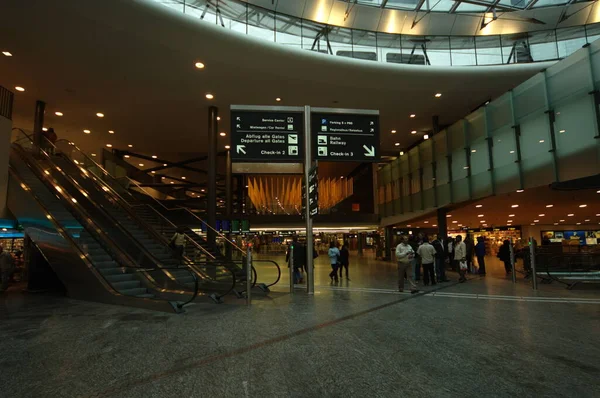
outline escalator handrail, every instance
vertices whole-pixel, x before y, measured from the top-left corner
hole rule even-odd
[[[280,281],[282,273],[281,270],[281,268],[278,263],[272,260],[256,260],[252,259],[252,262],[266,262],[274,264],[278,271],[278,276],[276,279],[276,281],[270,284],[266,285],[266,287],[270,287],[276,284]]]
[[[155,198],[151,195],[136,181],[128,177],[126,177],[130,183],[136,186],[136,188],[142,191],[160,206],[167,211],[181,210],[185,211],[195,218],[212,231],[218,236],[225,240],[229,243],[240,252],[245,255],[244,249],[242,249],[224,235],[215,229],[202,219],[191,211],[188,207],[178,206],[174,209],[171,209],[165,206],[162,202]]]
[[[192,302],[197,298],[199,291],[199,284],[197,275],[193,271],[186,267],[167,267],[151,268],[129,267],[122,267],[125,268],[131,268],[135,270],[134,272],[150,272],[158,270],[185,270],[189,272],[194,280],[194,292],[191,298],[187,301],[183,303],[176,302],[177,309],[182,309],[186,305],[190,304]]]

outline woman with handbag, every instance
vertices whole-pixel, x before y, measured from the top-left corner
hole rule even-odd
[[[332,282],[339,282],[337,273],[340,256],[340,252],[336,245],[335,241],[331,241],[330,246],[328,251],[328,255],[330,259],[330,263],[332,268],[332,272],[328,275],[330,276]]]
[[[466,259],[467,255],[466,246],[462,239],[462,235],[457,235],[455,240],[454,251],[454,257],[455,261],[458,261],[459,271],[460,276],[459,281],[461,283],[465,282],[466,280],[465,274],[467,270],[467,263]]]

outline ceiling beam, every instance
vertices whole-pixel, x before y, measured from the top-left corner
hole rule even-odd
[[[529,10],[540,0],[532,0],[526,5],[525,10]]]

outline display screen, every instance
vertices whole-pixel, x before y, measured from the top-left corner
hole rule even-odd
[[[546,240],[553,243],[572,243],[582,245],[593,245],[600,244],[600,231],[542,231],[542,241]]]

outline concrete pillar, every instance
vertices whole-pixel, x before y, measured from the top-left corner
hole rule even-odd
[[[218,126],[217,118],[218,114],[218,107],[210,106],[208,112],[208,173],[207,196],[207,221],[210,227],[216,228],[217,196],[217,148]],[[207,239],[209,244],[214,246],[216,242],[216,234],[211,228],[207,228]]]
[[[0,86],[0,219],[4,218],[8,218],[8,212],[6,208],[6,204],[8,183],[8,172],[10,145],[11,138],[12,122],[13,93],[6,89]]]
[[[38,100],[36,102],[34,118],[34,129],[33,133],[34,143],[35,147],[39,148],[41,144],[42,140],[42,134],[43,130],[45,109],[46,105],[45,102]]]
[[[439,208],[437,211],[437,217],[438,233],[440,237],[444,238],[446,237],[448,233],[447,224],[447,209],[445,208]]]

